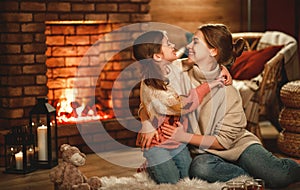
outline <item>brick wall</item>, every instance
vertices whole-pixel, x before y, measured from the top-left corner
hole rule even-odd
[[[106,151],[110,151],[120,149],[120,146],[124,145],[132,147],[135,147],[135,143],[136,135],[135,131],[139,130],[140,126],[134,118],[123,118],[121,122],[115,119],[109,119],[102,121],[100,125],[99,122],[88,122],[75,125],[69,124],[64,125],[58,128],[58,132],[59,136],[58,139],[58,144],[60,145],[65,143],[78,146],[77,147],[85,153],[101,152]]]
[[[76,1],[70,0],[58,1],[40,1],[26,0],[22,1],[14,0],[8,1],[0,1],[1,20],[0,27],[1,32],[0,37],[0,45],[1,53],[0,58],[1,62],[0,67],[0,129],[8,129],[13,126],[24,125],[28,123],[29,110],[36,104],[36,97],[48,95],[47,79],[46,52],[47,48],[46,43],[46,21],[99,21],[110,24],[115,30],[117,27],[132,23],[150,21],[149,8],[149,0],[88,0]]]
[[[52,65],[47,59],[46,30],[48,21],[94,21],[108,23],[113,29],[117,29],[118,27],[133,23],[150,21],[151,19],[149,12],[149,0],[75,0],[53,0],[49,1],[33,0],[5,0],[0,2],[0,51],[1,49],[0,59],[0,130],[6,130],[12,127],[22,125],[27,125],[29,120],[29,112],[36,103],[36,98],[53,94],[47,85],[48,81],[49,73],[47,74],[47,66]],[[0,136],[0,156],[3,155],[3,138]]]

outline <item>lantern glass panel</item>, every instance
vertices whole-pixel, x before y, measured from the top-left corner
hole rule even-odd
[[[34,157],[35,153],[34,147],[34,136],[27,131],[27,126],[24,126],[20,127],[15,127],[9,134],[5,135],[5,172],[8,173],[14,173],[25,174],[33,171],[36,169],[35,165],[35,161]]]
[[[30,128],[36,137],[35,141],[36,145],[35,149],[37,153],[36,156],[37,164],[39,168],[51,168],[58,164],[58,160],[57,137],[57,128],[56,115],[56,111],[54,107],[47,103],[47,99],[38,99],[37,105],[31,110],[30,115]]]

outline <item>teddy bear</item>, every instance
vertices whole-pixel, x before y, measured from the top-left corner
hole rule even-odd
[[[55,167],[51,170],[49,175],[51,182],[53,182],[56,190],[96,190],[101,187],[101,181],[99,177],[95,176],[88,178],[79,170],[79,166],[85,165],[86,155],[80,151],[77,147],[67,144],[63,144],[60,148],[62,155],[62,162]]]

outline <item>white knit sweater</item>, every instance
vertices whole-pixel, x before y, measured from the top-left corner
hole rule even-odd
[[[238,159],[242,152],[250,145],[256,143],[261,143],[259,139],[256,136],[245,129],[247,122],[242,104],[242,100],[238,91],[231,85],[220,88],[214,88],[203,100],[202,104],[195,113],[198,118],[198,125],[193,125],[192,127],[194,134],[211,135],[216,137],[218,141],[226,150],[220,150],[206,149],[201,147],[193,147],[192,152],[197,153],[209,152],[225,159],[234,161]],[[198,67],[195,66],[187,72],[191,78],[194,85],[198,85],[208,80],[211,80],[220,75],[220,68],[217,66],[213,71],[207,72],[200,71]],[[190,123],[194,123],[193,118],[189,117]],[[188,87],[187,83],[186,87]]]

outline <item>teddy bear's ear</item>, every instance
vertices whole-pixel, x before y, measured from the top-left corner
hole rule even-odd
[[[69,144],[62,144],[60,148],[61,153],[62,152],[68,149],[70,146]]]

